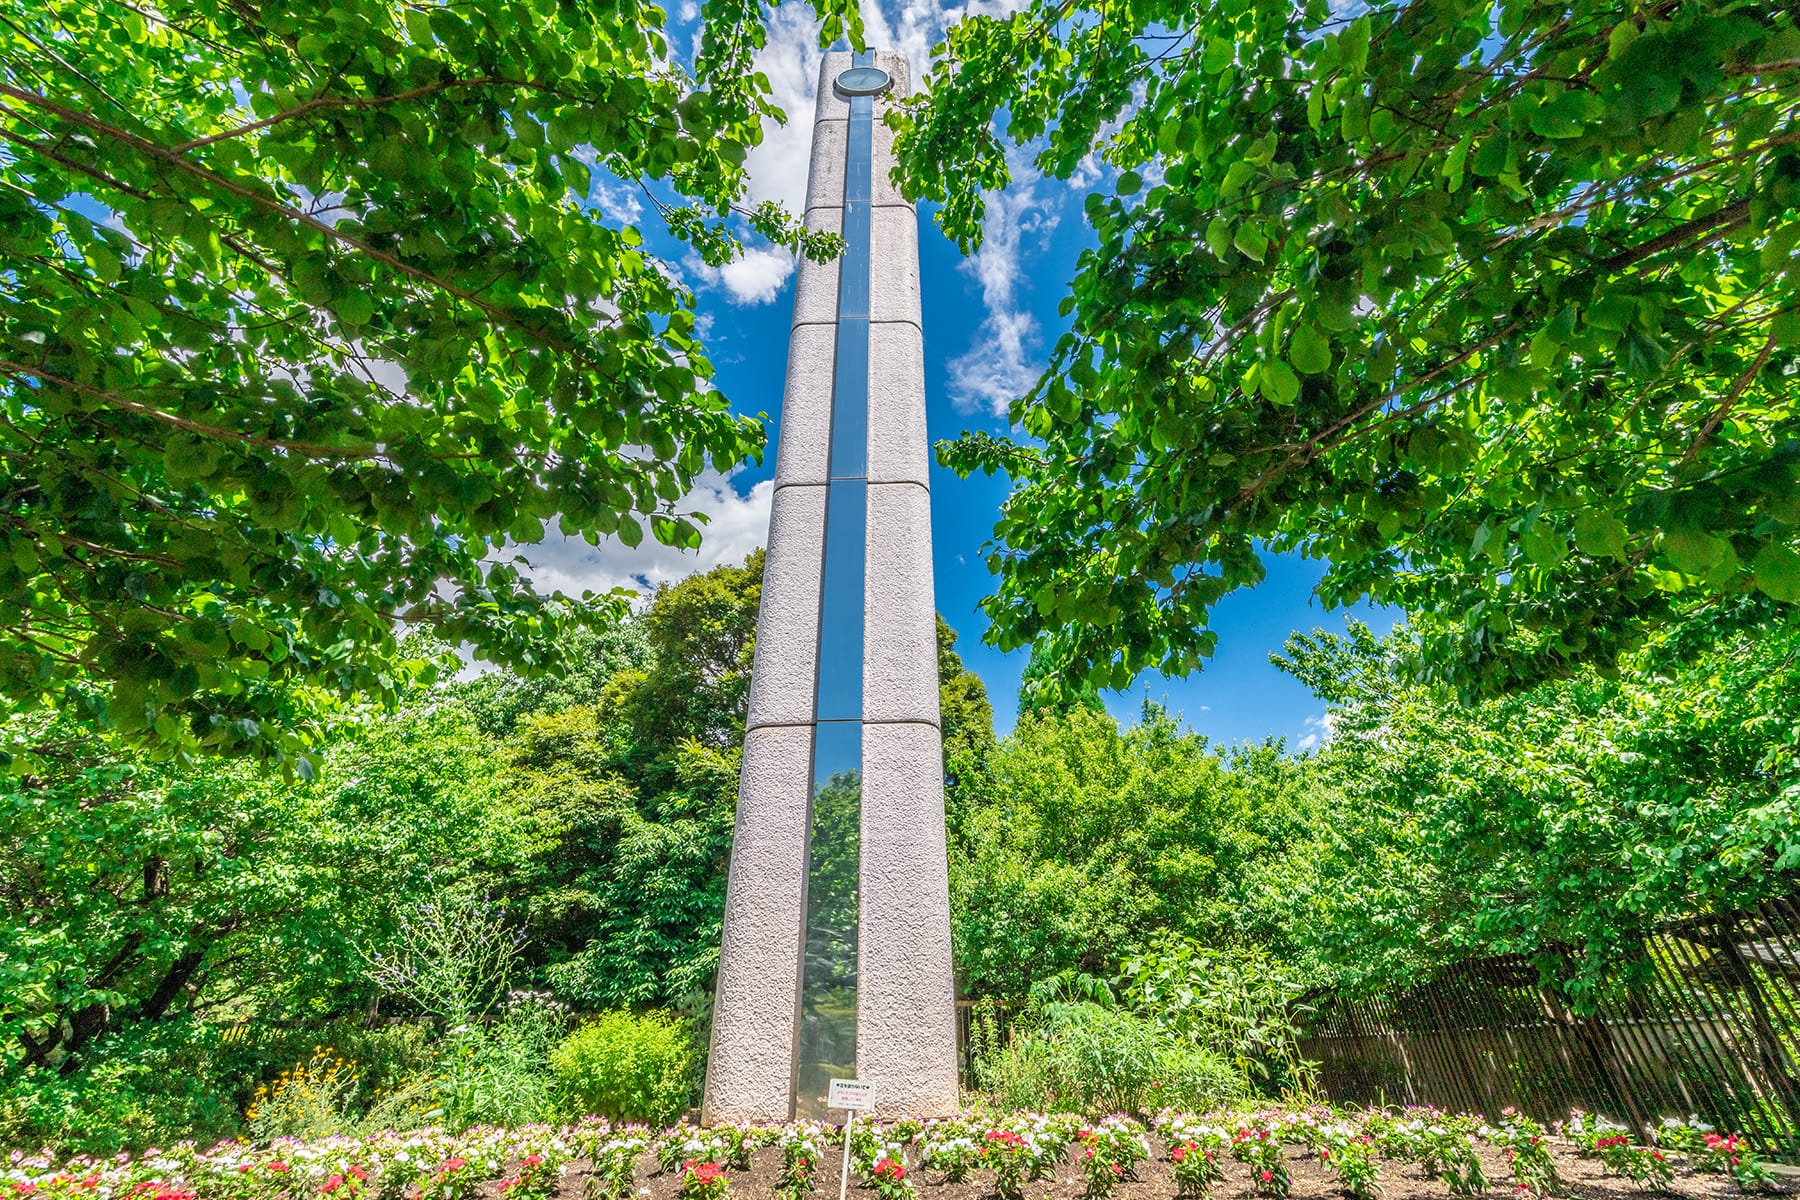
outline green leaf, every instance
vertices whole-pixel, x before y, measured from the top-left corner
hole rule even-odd
[[[1261,393],[1274,404],[1284,406],[1291,405],[1297,399],[1300,388],[1300,381],[1292,368],[1281,360],[1269,360],[1260,364],[1258,380]]]
[[[1626,554],[1627,526],[1610,512],[1586,511],[1576,515],[1574,526],[1574,538],[1576,546],[1582,553],[1595,558],[1610,558],[1622,560]]]
[[[1663,553],[1677,570],[1689,575],[1703,575],[1719,562],[1724,555],[1728,545],[1721,538],[1703,531],[1677,529],[1665,531],[1660,542]]]
[[[1220,187],[1221,198],[1229,197],[1234,194],[1247,182],[1256,176],[1258,170],[1254,165],[1240,159],[1230,163]]]
[[[1533,132],[1548,138],[1568,138],[1580,136],[1590,122],[1597,120],[1604,111],[1604,106],[1599,97],[1586,90],[1569,90],[1536,107],[1530,116],[1530,126]]]
[[[1332,363],[1330,346],[1326,338],[1310,325],[1302,324],[1295,329],[1289,346],[1289,359],[1298,371],[1308,374],[1321,374],[1330,370]]]
[[[1789,603],[1800,601],[1800,552],[1775,542],[1768,542],[1760,549],[1751,564],[1755,587],[1773,599]]]
[[[1247,257],[1260,263],[1269,246],[1269,240],[1261,230],[1257,222],[1247,221],[1238,226],[1235,232],[1233,243],[1237,249]]]
[[[1547,327],[1533,335],[1528,346],[1528,359],[1534,367],[1546,368],[1555,364],[1562,351],[1562,343]]]
[[[1220,216],[1215,216],[1208,222],[1204,236],[1208,247],[1216,257],[1225,258],[1232,244],[1232,233],[1230,225]]]
[[[373,297],[368,291],[359,289],[347,292],[335,301],[334,307],[339,320],[348,327],[359,329],[367,325],[373,315],[374,307]]]
[[[1136,193],[1141,189],[1143,182],[1143,176],[1138,171],[1126,171],[1119,175],[1116,185],[1116,192],[1120,195],[1131,195]]]
[[[1551,568],[1561,563],[1568,553],[1568,545],[1562,533],[1547,521],[1540,519],[1521,535],[1522,548],[1528,560],[1540,568]]]

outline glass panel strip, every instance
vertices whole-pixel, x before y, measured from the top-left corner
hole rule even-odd
[[[873,99],[867,96],[850,98],[842,230],[846,244],[840,267],[821,602],[811,795],[809,801],[809,870],[794,1109],[802,1117],[824,1118],[829,1078],[855,1076],[860,808],[866,525]],[[873,65],[873,54],[856,55],[856,66]]]
[[[796,1086],[796,1115],[804,1118],[827,1119],[826,1097],[830,1078],[855,1078],[860,814],[861,721],[822,721],[816,724],[810,814],[811,841]]]
[[[860,720],[863,714],[864,584],[867,497],[866,480],[831,480],[827,491],[824,563],[815,708],[816,720]]]
[[[831,481],[866,478],[868,430],[868,387],[870,359],[870,327],[867,318],[840,318],[837,327],[833,407],[828,471]]]

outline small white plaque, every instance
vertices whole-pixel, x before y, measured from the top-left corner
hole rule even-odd
[[[831,1079],[829,1084],[828,1107],[832,1109],[842,1109],[854,1111],[865,1111],[874,1108],[874,1088],[872,1083],[858,1080]]]

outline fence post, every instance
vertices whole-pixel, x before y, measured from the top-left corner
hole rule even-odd
[[[1610,1030],[1597,1013],[1593,1016],[1579,1016],[1556,996],[1549,994],[1552,1010],[1566,1026],[1575,1030],[1604,1078],[1641,1138],[1650,1127],[1650,1118],[1640,1103],[1621,1066]],[[1559,957],[1562,967],[1558,974],[1565,977],[1570,973],[1566,958]]]
[[[1772,1021],[1759,983],[1745,961],[1738,946],[1734,923],[1721,922],[1712,940],[1712,947],[1719,955],[1728,976],[1741,987],[1746,1001],[1756,1055],[1787,1115],[1791,1128],[1800,1129],[1800,1105],[1796,1104],[1797,1085],[1781,1041]]]

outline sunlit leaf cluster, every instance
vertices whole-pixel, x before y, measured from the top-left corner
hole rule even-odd
[[[1118,688],[1146,668],[1184,674],[1213,652],[1212,606],[1262,578],[1265,553],[1297,550],[1330,563],[1318,594],[1332,606],[1369,599],[1436,616],[1412,668],[1471,694],[1521,685],[1585,661],[1609,663],[1680,606],[1753,590],[1782,601],[1800,600],[1795,382],[1800,366],[1800,34],[1787,4],[1419,0],[1354,7],[1272,0],[1214,6],[1157,0],[1042,0],[1009,17],[974,17],[953,27],[902,127],[903,174],[912,195],[941,201],[940,224],[966,247],[978,241],[985,191],[1007,182],[1006,143],[1032,146],[1040,170],[1068,179],[1097,155],[1111,171],[1085,207],[1098,243],[1083,255],[1063,311],[1071,322],[1039,383],[1013,406],[1014,437],[969,436],[939,451],[958,470],[1008,471],[1016,487],[996,527],[993,638],[1007,648],[1037,641],[1048,663]]]
[[[646,247],[634,221],[641,207],[720,262],[737,253],[736,222],[815,256],[836,250],[770,207],[739,211],[745,155],[778,112],[752,58],[766,39],[761,5],[709,0],[692,64],[664,31],[664,11],[641,0],[508,0],[481,4],[348,0],[301,4],[2,0],[0,37],[0,697],[13,704],[74,703],[126,733],[165,748],[245,753],[300,765],[316,709],[338,697],[393,699],[407,678],[433,669],[398,652],[404,622],[521,670],[544,664],[570,624],[617,617],[622,599],[540,594],[508,550],[547,532],[694,547],[704,518],[680,505],[697,473],[761,455],[760,425],[732,415],[696,335],[692,293]]]

